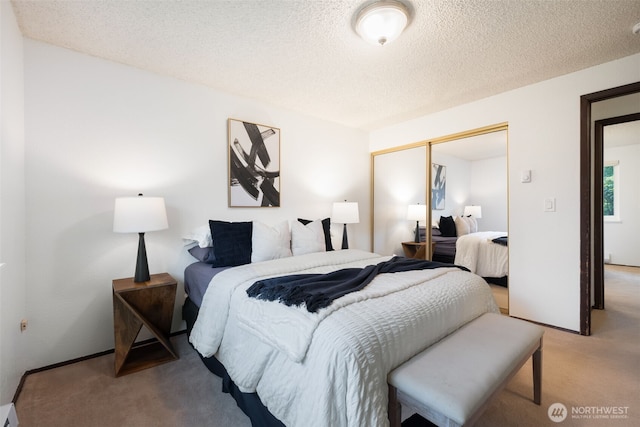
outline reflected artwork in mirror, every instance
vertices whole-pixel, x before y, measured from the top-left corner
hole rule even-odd
[[[446,192],[446,166],[441,165],[433,163],[432,166],[432,210],[442,210],[445,208]]]

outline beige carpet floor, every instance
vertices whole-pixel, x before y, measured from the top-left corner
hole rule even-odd
[[[606,269],[605,301],[606,310],[593,312],[593,336],[586,337],[546,327],[544,342],[542,406],[532,403],[531,365],[529,361],[490,406],[477,425],[483,427],[593,426],[602,427],[640,426],[640,269],[612,267]],[[120,378],[114,378],[112,354],[29,375],[16,404],[20,427],[57,426],[148,427],[251,426],[230,396],[221,392],[221,381],[207,370],[187,342],[185,334],[172,338],[180,356],[179,360]],[[568,417],[561,423],[552,422],[548,415],[549,406],[561,402],[567,409]],[[619,419],[603,413],[615,407],[619,413]]]

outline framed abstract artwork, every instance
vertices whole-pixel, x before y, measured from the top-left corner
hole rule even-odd
[[[229,156],[229,207],[280,207],[280,129],[270,126],[262,125],[228,118]]]
[[[446,185],[446,166],[440,165],[434,163],[432,166],[432,200],[431,205],[433,210],[441,210],[445,209]]]

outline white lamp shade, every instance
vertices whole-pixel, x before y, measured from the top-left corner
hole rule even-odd
[[[332,215],[332,222],[337,223],[349,224],[350,223],[359,223],[359,217],[358,202],[336,202],[333,204]]]
[[[140,233],[165,229],[169,228],[168,227],[164,198],[160,197],[150,197],[139,196],[135,197],[128,197],[116,198],[115,202],[113,231],[121,233]]]
[[[426,205],[414,204],[416,205],[409,205],[407,212],[407,220],[418,221],[425,221],[427,216]]]
[[[383,0],[374,3],[363,9],[358,15],[356,22],[356,32],[366,41],[376,45],[384,45],[398,38],[408,23],[408,12],[405,5],[398,1],[390,0]]]
[[[464,216],[470,216],[477,219],[482,218],[482,210],[481,206],[474,205],[472,206],[465,206],[464,211]]]

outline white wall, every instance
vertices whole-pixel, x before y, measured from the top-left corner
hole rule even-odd
[[[20,333],[19,322],[26,314],[26,304],[27,290],[25,282],[25,245],[24,150],[24,106],[23,83],[23,43],[10,2],[0,1],[0,207],[0,263],[4,263],[0,270],[0,405],[11,401],[22,374],[26,368],[26,335]]]
[[[29,368],[34,368],[113,348],[111,280],[133,275],[138,236],[111,232],[114,197],[139,193],[165,197],[170,229],[145,235],[151,274],[166,271],[181,281],[184,267],[194,260],[185,252],[181,236],[196,226],[205,225],[210,218],[226,220],[261,220],[267,223],[299,217],[318,218],[330,216],[332,202],[346,199],[359,202],[361,223],[349,225],[350,248],[369,249],[369,153],[366,133],[245,99],[30,40],[25,40],[25,82],[27,228],[30,339]],[[279,127],[281,131],[281,208],[227,208],[227,121],[228,117]],[[181,283],[172,329],[182,328],[179,310],[183,297]],[[335,240],[341,241],[340,226]]]
[[[509,193],[510,271],[510,315],[576,331],[580,330],[579,233],[579,210],[580,96],[640,80],[640,53],[632,56],[518,89],[372,132],[370,136],[370,150],[374,151],[503,122],[509,123]],[[544,198],[556,198],[556,213],[543,212]],[[532,170],[532,182],[527,184],[519,183],[520,173],[524,169]]]
[[[605,260],[610,253],[610,263],[633,266],[640,266],[640,224],[638,220],[638,212],[640,212],[640,144],[604,148],[604,160],[619,160],[620,210],[619,222],[604,222],[604,248]]]

